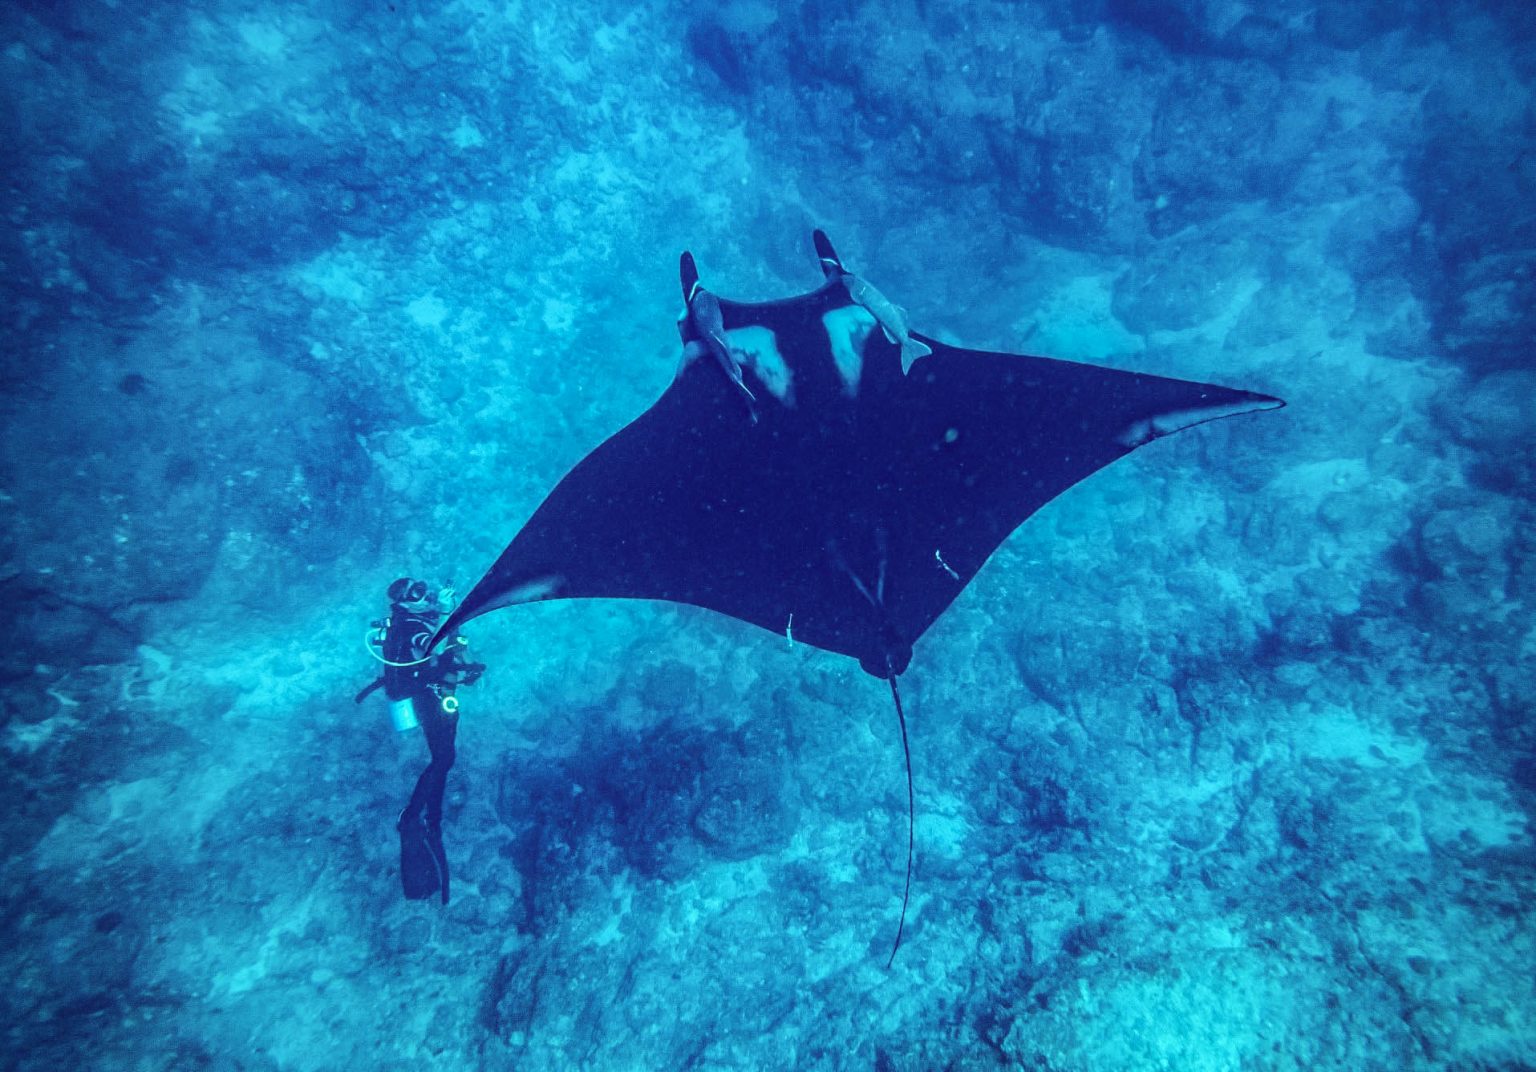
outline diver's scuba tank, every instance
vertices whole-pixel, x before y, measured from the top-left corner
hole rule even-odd
[[[404,732],[417,728],[420,724],[414,713],[414,702],[410,699],[390,701],[389,707],[391,722],[395,730],[399,732]]]

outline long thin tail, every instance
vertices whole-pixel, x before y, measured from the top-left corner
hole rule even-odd
[[[915,811],[910,753],[904,713],[897,683],[897,676],[888,663],[888,681],[899,721],[906,769],[906,777],[909,802],[909,816],[908,845],[905,881],[901,914],[895,939],[886,968],[891,967],[901,943],[910,894],[915,836]]]

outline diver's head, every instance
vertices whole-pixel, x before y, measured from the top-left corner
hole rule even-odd
[[[408,577],[403,577],[392,582],[387,593],[390,603],[408,612],[418,614],[435,614],[439,612],[437,592],[425,581]]]

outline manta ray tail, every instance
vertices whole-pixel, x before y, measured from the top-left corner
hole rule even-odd
[[[910,753],[904,713],[897,682],[897,675],[888,663],[888,680],[900,727],[906,770],[906,780],[909,806],[908,843],[903,901],[896,935],[886,968],[891,967],[902,940],[910,893],[915,835],[915,811]]]

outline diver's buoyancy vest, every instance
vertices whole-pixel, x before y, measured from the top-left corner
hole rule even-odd
[[[408,699],[422,692],[434,679],[435,659],[420,661],[435,628],[435,623],[425,616],[408,612],[394,607],[386,628],[381,655],[386,662],[384,677],[386,695],[392,701]]]

